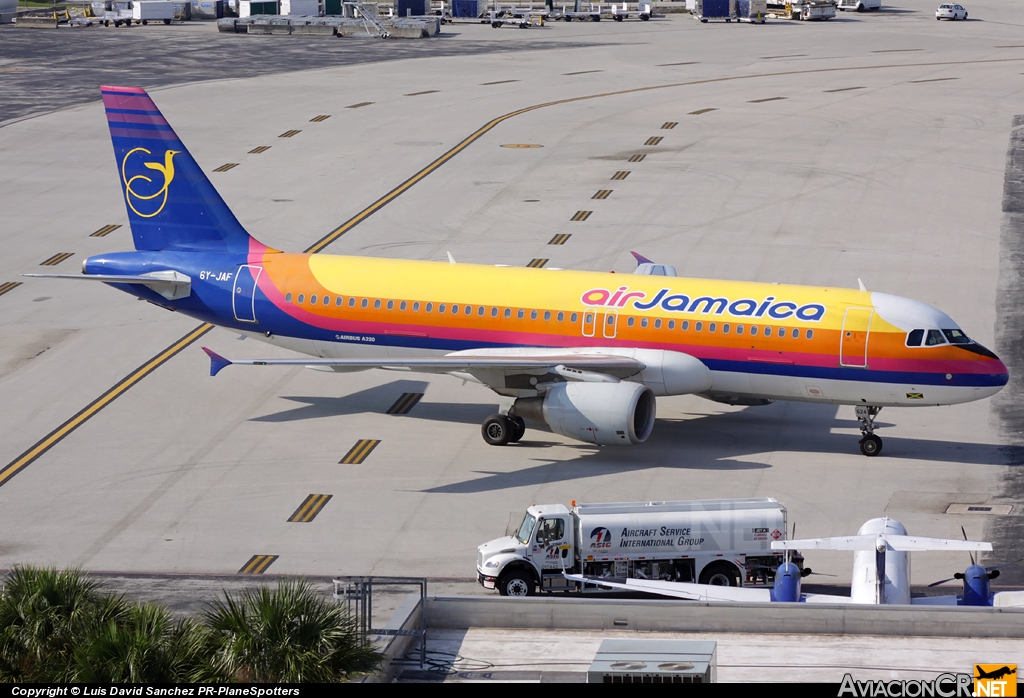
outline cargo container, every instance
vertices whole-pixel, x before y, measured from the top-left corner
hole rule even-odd
[[[530,506],[515,532],[479,546],[477,558],[478,582],[486,588],[498,590],[502,595],[525,596],[541,591],[599,591],[596,587],[565,580],[563,572],[612,579],[637,578],[734,586],[773,582],[775,570],[782,561],[782,552],[770,549],[773,541],[786,539],[787,510],[773,498],[594,504],[555,504]],[[802,565],[802,558],[795,556],[792,560]]]
[[[280,14],[291,16],[319,16],[319,4],[318,0],[280,0]]]
[[[165,24],[170,24],[174,17],[174,10],[173,3],[169,0],[135,0],[132,4],[132,18],[135,23],[147,24],[151,22],[162,22]]]
[[[239,4],[239,17],[247,17],[255,15],[279,15],[279,8],[277,0],[241,0]]]

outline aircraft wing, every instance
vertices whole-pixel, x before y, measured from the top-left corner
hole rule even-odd
[[[856,550],[873,550],[878,536],[871,535],[801,539],[794,539],[783,541],[774,541],[771,545],[773,550],[796,549]]]
[[[992,551],[992,545],[987,542],[932,538],[912,536],[888,535],[884,537],[892,550],[901,551]]]
[[[718,586],[712,585],[627,578],[624,582],[613,582],[598,578],[591,578],[580,575],[564,574],[566,578],[572,581],[628,591],[651,593],[676,598],[699,601],[756,602],[771,602],[771,590]]]
[[[555,348],[550,355],[482,354],[455,353],[443,356],[354,358],[334,359],[303,358],[289,359],[248,359],[230,360],[203,346],[211,361],[211,377],[229,365],[298,366],[350,369],[375,368],[442,373],[457,371],[519,370],[543,373],[549,370],[567,380],[605,382],[613,382],[640,372],[646,368],[645,364],[637,359],[613,355],[567,353],[559,354]]]
[[[634,592],[642,592],[689,600],[706,602],[710,601],[752,603],[768,603],[773,602],[771,589],[759,588],[743,588],[719,586],[713,585],[628,578],[621,582],[614,582],[599,578],[591,578],[580,575],[564,574],[567,579],[582,583]],[[851,597],[835,596],[820,594],[801,594],[801,601],[822,604],[847,604],[852,603]]]

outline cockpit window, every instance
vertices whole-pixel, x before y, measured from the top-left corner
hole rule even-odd
[[[922,329],[916,329],[909,332],[907,337],[906,346],[911,347],[917,347],[921,346],[925,331]]]
[[[968,344],[972,342],[960,329],[944,329],[942,331],[948,341],[952,344]]]
[[[926,346],[933,346],[946,344],[946,340],[941,331],[932,329],[927,331],[925,343]]]

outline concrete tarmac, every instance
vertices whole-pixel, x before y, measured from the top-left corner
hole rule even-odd
[[[1010,359],[1019,337],[996,334],[1024,305],[1000,264],[1007,152],[1024,90],[1024,23],[1009,0],[971,6],[968,22],[935,22],[933,3],[907,0],[900,6],[820,23],[771,21],[765,26],[701,24],[684,15],[648,22],[557,23],[524,31],[471,24],[445,27],[446,37],[403,44],[342,39],[393,61],[335,57],[307,38],[219,36],[208,26],[56,31],[77,52],[111,36],[150,37],[178,60],[194,34],[197,46],[224,46],[180,81],[113,53],[117,69],[85,73],[65,102],[42,72],[14,93],[0,92],[0,110],[14,119],[0,129],[0,283],[23,281],[0,298],[0,464],[24,463],[0,488],[0,568],[27,563],[134,572],[232,574],[266,554],[272,574],[473,577],[476,545],[497,536],[532,503],[773,496],[785,504],[800,536],[852,534],[866,519],[889,514],[916,535],[993,539],[992,564],[1022,557],[1021,423],[1010,406],[1022,397],[1017,380],[996,400],[951,407],[883,411],[879,419],[885,451],[873,460],[859,455],[853,409],[791,403],[737,409],[691,397],[660,399],[654,435],[640,448],[596,449],[533,427],[516,447],[487,447],[478,426],[498,405],[490,390],[447,377],[372,372],[334,376],[302,369],[234,368],[210,379],[201,343],[231,357],[264,357],[286,353],[218,328],[190,345],[99,408],[35,459],[22,457],[68,419],[196,327],[196,323],[95,284],[19,278],[19,272],[75,272],[86,255],[132,248],[103,113],[97,98],[99,82],[159,87],[153,97],[204,170],[239,164],[210,178],[250,232],[272,248],[304,250],[493,119],[533,105],[553,104],[508,118],[328,247],[330,253],[494,263],[632,272],[631,250],[676,267],[681,275],[857,287],[909,296],[944,309],[978,341]],[[963,570],[966,554],[916,554],[912,581],[923,585]],[[849,583],[850,555],[815,551],[807,564]],[[286,522],[310,493],[333,495],[311,524]],[[267,72],[222,66],[252,61],[259,47],[293,56]],[[952,503],[1013,505],[1009,516],[946,514]],[[32,63],[32,46],[0,40],[4,69]],[[361,464],[338,463],[362,438],[381,441]],[[406,416],[385,413],[407,391],[426,395]],[[1001,582],[1021,583],[1021,569],[1008,567]],[[73,253],[50,268],[39,265],[59,253]],[[547,242],[561,232],[572,236],[563,246]],[[579,210],[594,211],[584,222],[570,221]]]

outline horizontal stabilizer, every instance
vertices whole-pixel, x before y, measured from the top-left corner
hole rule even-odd
[[[812,549],[835,550],[876,550],[881,542],[887,550],[904,551],[992,551],[992,545],[986,542],[931,538],[899,535],[872,534],[854,536],[802,539],[793,539],[785,541],[774,541],[771,548],[776,550],[791,549],[807,550]]]
[[[27,273],[20,276],[39,278],[53,278],[96,281],[108,283],[139,284],[147,286],[169,300],[175,300],[187,297],[191,294],[191,278],[179,272],[171,270],[166,270],[137,275],[79,274],[49,274]]]
[[[202,347],[203,351],[211,358],[211,364],[210,373],[211,377],[216,376],[219,371],[232,364],[232,362],[206,347]]]
[[[359,368],[373,368],[443,372],[476,369],[508,369],[539,370],[566,367],[597,373],[613,372],[619,374],[631,375],[646,369],[645,364],[632,358],[609,355],[590,355],[572,354],[548,356],[488,356],[452,355],[433,357],[397,357],[326,359],[300,358],[292,359],[238,359],[229,361],[204,348],[210,356],[227,362],[223,367],[230,364],[244,365],[291,366]],[[588,378],[584,373],[582,379]]]

